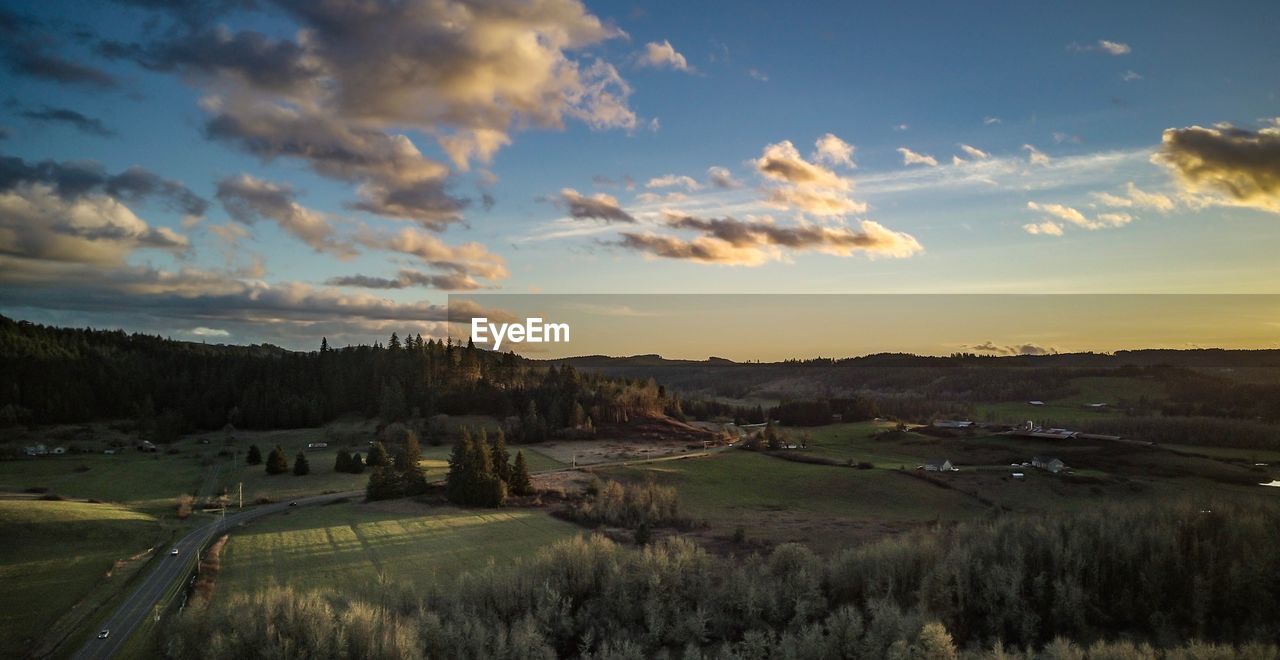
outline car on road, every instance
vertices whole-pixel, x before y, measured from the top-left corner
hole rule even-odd
[[[104,629],[98,633],[97,638],[100,639],[105,639],[109,637],[110,633],[109,629]]]
[[[174,548],[169,552],[170,556],[177,556],[180,554],[178,548]]]
[[[297,502],[296,501],[292,501],[287,505],[290,507],[295,507],[297,506]]]

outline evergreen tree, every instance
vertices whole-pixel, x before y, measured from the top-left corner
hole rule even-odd
[[[246,461],[247,465],[257,465],[262,463],[262,456],[259,448],[255,445],[251,445],[247,452]]]
[[[388,456],[384,445],[380,442],[375,442],[370,449],[365,462],[369,467],[381,467],[388,465]]]
[[[491,452],[494,476],[506,483],[510,484],[512,471],[509,453],[506,446],[505,435],[500,428],[496,433],[492,446]]]
[[[327,341],[327,337],[322,337],[322,340],[320,348],[320,353],[326,353],[330,351]]]
[[[531,480],[526,460],[522,450],[518,450],[515,459],[511,472],[510,480],[508,481],[510,492],[516,495],[531,495],[533,491]]]
[[[452,502],[461,504],[466,501],[472,458],[472,439],[468,429],[464,428],[460,436],[455,442],[448,460],[449,468],[446,478],[446,497]]]
[[[419,440],[417,435],[413,430],[405,429],[403,436],[403,440],[395,456],[394,467],[401,472],[409,470],[417,467],[421,459],[421,452]]]
[[[351,473],[356,474],[363,473],[365,465],[359,452],[355,452],[351,456],[348,466]]]
[[[296,455],[292,473],[296,476],[301,476],[309,474],[309,463],[307,458],[304,453],[301,451]]]
[[[335,457],[334,472],[346,473],[352,471],[351,458],[349,452],[345,449],[339,449]]]
[[[277,445],[269,454],[266,461],[266,472],[270,475],[282,474],[289,471],[289,464],[283,448]]]
[[[401,343],[396,333],[394,331],[390,337],[387,347],[388,350],[399,350],[401,347]]]

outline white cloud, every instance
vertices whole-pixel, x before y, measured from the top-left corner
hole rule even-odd
[[[903,156],[903,164],[908,166],[915,164],[926,165],[932,167],[938,167],[938,161],[931,155],[914,152],[910,149],[905,147],[901,147],[896,150]]]
[[[664,40],[660,43],[656,42],[647,43],[643,52],[638,55],[637,62],[643,66],[647,66],[655,68],[665,68],[692,73],[693,68],[689,65],[685,56],[677,51],[668,40]]]
[[[699,190],[702,186],[700,183],[691,177],[684,175],[667,174],[660,177],[651,178],[644,186],[651,189],[655,188],[682,187],[690,191],[694,191]]]
[[[1027,233],[1035,235],[1062,236],[1064,232],[1062,226],[1054,221],[1046,220],[1039,223],[1034,223],[1024,224],[1023,228]]]
[[[853,160],[854,146],[848,143],[831,133],[826,133],[815,142],[815,151],[812,156],[817,162],[824,162],[833,166],[841,165],[851,168],[856,166]]]
[[[1033,165],[1048,165],[1051,161],[1050,157],[1046,154],[1040,151],[1032,145],[1028,144],[1024,144],[1022,148],[1028,151],[1028,155],[1029,163]]]
[[[967,144],[960,144],[960,149],[966,154],[972,158],[979,160],[985,160],[991,157],[989,153]]]

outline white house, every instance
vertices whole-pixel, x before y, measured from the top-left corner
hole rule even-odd
[[[923,465],[923,469],[927,471],[944,472],[951,472],[954,468],[950,461],[946,459],[932,459],[927,461]]]
[[[935,420],[932,425],[937,428],[960,429],[967,429],[975,426],[974,422],[966,420]]]
[[[328,444],[325,442],[314,442],[307,444],[307,450],[313,450],[328,448]]]
[[[1063,470],[1066,466],[1061,460],[1053,457],[1043,456],[1036,456],[1032,458],[1032,466],[1041,469],[1048,471],[1055,474]]]

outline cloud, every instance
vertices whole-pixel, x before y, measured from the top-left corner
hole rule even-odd
[[[798,186],[811,187],[821,187],[848,191],[852,186],[851,181],[822,166],[805,160],[791,142],[785,141],[768,145],[764,148],[762,156],[754,161],[757,170],[768,179]]]
[[[1253,131],[1228,125],[1220,125],[1210,128],[1195,126],[1180,129],[1172,128],[1164,130],[1161,148],[1152,158],[1153,162],[1163,165],[1173,172],[1178,183],[1189,193],[1209,193],[1222,203],[1280,213],[1280,126],[1272,126]]]
[[[210,138],[231,143],[267,162],[283,157],[303,159],[318,173],[328,177],[358,183],[359,200],[351,207],[376,214],[413,220],[425,227],[438,230],[460,220],[466,202],[449,195],[446,189],[448,167],[423,155],[408,137],[360,127],[320,112],[311,112],[270,104],[212,99],[205,103],[214,113],[206,124],[206,133]]]
[[[696,191],[702,187],[700,183],[691,177],[684,175],[667,174],[660,177],[651,178],[645,185],[646,188],[654,189],[652,188],[683,187],[690,191]]]
[[[1122,213],[1105,213],[1096,215],[1093,220],[1075,208],[1059,204],[1040,204],[1033,201],[1027,203],[1027,208],[1034,211],[1038,211],[1086,230],[1096,230],[1106,228],[1123,226],[1132,220],[1132,216]],[[1047,233],[1055,235],[1061,235],[1061,227],[1059,226],[1057,233],[1050,231],[1042,231],[1038,233]]]
[[[858,230],[842,227],[811,225],[782,226],[768,221],[745,221],[732,218],[708,219],[668,213],[664,223],[673,229],[699,231],[699,237],[689,240],[649,233],[623,232],[621,240],[613,245],[659,257],[715,264],[752,266],[784,258],[787,252],[811,251],[846,257],[860,252],[873,256],[904,258],[920,252],[922,248],[916,239],[909,234],[892,231],[873,221],[863,220]]]
[[[1073,135],[1062,132],[1053,132],[1052,135],[1055,142],[1060,144],[1066,142],[1079,143],[1083,140],[1077,135]]]
[[[198,337],[210,337],[225,338],[230,336],[229,332],[223,329],[211,328],[201,326],[193,328],[189,331],[190,334]]]
[[[612,222],[635,223],[636,219],[620,207],[618,200],[614,197],[605,193],[597,193],[589,197],[582,195],[572,188],[563,188],[556,200],[557,204],[562,205],[568,212],[571,217],[577,219],[594,219]]]
[[[657,68],[667,68],[680,71],[689,72],[695,71],[689,65],[685,57],[674,48],[669,41],[665,40],[660,43],[656,42],[647,43],[644,50],[637,55],[637,63],[642,66]]]
[[[764,72],[754,68],[749,68],[746,72],[749,77],[761,82],[769,82],[769,76]]]
[[[83,133],[103,137],[113,136],[115,132],[108,128],[99,120],[69,109],[45,106],[39,110],[26,110],[19,113],[22,117],[36,121],[51,123],[62,123],[70,125]]]
[[[988,116],[983,118],[983,125],[993,125],[1002,124],[1003,120],[999,117],[993,116]]]
[[[708,180],[710,184],[719,189],[732,189],[739,188],[743,185],[734,178],[731,172],[726,168],[719,166],[713,166],[708,169]]]
[[[808,188],[797,186],[786,186],[766,190],[764,202],[771,207],[788,210],[797,210],[811,215],[827,217],[867,212],[868,207],[866,203],[853,199],[838,191]]]
[[[976,160],[985,160],[991,157],[989,153],[967,144],[960,144],[960,149],[967,155]]]
[[[1140,80],[1144,77],[1132,70],[1126,70],[1121,76],[1122,81],[1126,82],[1130,82]]]
[[[641,193],[636,195],[636,201],[647,204],[652,204],[660,202],[676,202],[688,199],[688,195],[677,191],[673,191],[662,194],[647,192]]]
[[[434,269],[494,280],[507,278],[509,274],[503,258],[490,252],[483,244],[472,242],[449,246],[435,235],[417,229],[405,227],[395,232],[385,232],[363,227],[354,236],[354,242],[369,248],[392,251],[416,257]]]
[[[102,265],[121,264],[135,249],[150,248],[179,253],[189,249],[188,239],[167,228],[152,226],[136,216],[133,211],[115,197],[99,192],[88,192],[72,196],[64,195],[48,183],[28,181],[0,188],[0,255],[32,260]]]
[[[1125,55],[1130,53],[1131,49],[1129,45],[1125,43],[1103,39],[1101,39],[1091,44],[1082,44],[1074,42],[1067,46],[1068,50],[1074,52],[1099,52],[1115,56]]]
[[[1105,192],[1096,192],[1091,194],[1101,204],[1113,207],[1156,210],[1164,214],[1173,210],[1176,205],[1173,199],[1163,194],[1146,192],[1140,189],[1132,182],[1127,182],[1123,196]]]
[[[67,161],[61,162],[49,160],[30,163],[18,157],[0,156],[0,193],[25,184],[45,184],[59,196],[68,201],[90,194],[100,194],[131,203],[137,203],[149,198],[157,198],[168,208],[193,216],[202,216],[207,209],[208,202],[194,193],[179,182],[165,179],[143,168],[135,166],[117,174],[108,174],[100,164],[92,161]]]
[[[1008,356],[1019,355],[1044,355],[1057,354],[1058,350],[1053,347],[1045,347],[1030,343],[1011,345],[997,345],[990,341],[984,343],[965,347],[968,350],[981,353],[989,353]]]
[[[511,140],[512,132],[532,127],[561,128],[572,119],[595,129],[635,129],[641,123],[628,104],[631,88],[608,61],[579,57],[585,51],[626,34],[594,17],[578,0],[407,0],[400,2],[277,0],[273,5],[296,24],[295,39],[279,38],[248,30],[202,29],[210,20],[191,20],[187,5],[147,1],[138,3],[173,18],[173,28],[149,32],[160,36],[137,43],[107,43],[100,50],[109,56],[128,58],[150,69],[178,72],[208,93],[201,103],[210,116],[205,130],[210,137],[234,145],[265,160],[284,157],[301,159],[322,175],[357,184],[360,198],[353,208],[384,216],[409,219],[437,231],[458,220],[466,202],[447,193],[450,168],[423,156],[406,132],[415,131],[434,139],[458,169],[467,171],[475,161],[486,163]],[[253,3],[231,3],[238,9],[251,10]]]
[[[1062,225],[1050,220],[1046,220],[1039,223],[1029,223],[1023,225],[1023,230],[1030,234],[1037,235],[1062,236],[1064,234]]]
[[[12,73],[69,85],[76,85],[100,89],[109,89],[118,86],[115,78],[101,69],[67,59],[50,51],[58,47],[58,41],[45,28],[41,22],[33,18],[0,8],[0,60]]]
[[[1050,164],[1051,160],[1048,155],[1040,151],[1032,145],[1028,144],[1025,144],[1021,147],[1028,152],[1028,159],[1030,164],[1045,166]]]
[[[341,258],[355,257],[356,251],[348,242],[337,240],[331,223],[319,212],[306,208],[296,201],[294,192],[291,188],[264,181],[244,174],[218,181],[216,197],[234,220],[250,226],[263,218],[273,220],[282,230],[304,242],[317,252],[332,254]]]
[[[907,166],[917,164],[933,167],[938,167],[938,161],[931,155],[914,152],[910,149],[905,147],[901,147],[896,150],[903,156],[903,164]]]
[[[834,166],[842,165],[851,168],[857,167],[852,159],[855,147],[831,133],[826,133],[815,142],[815,151],[812,156],[814,160]]]
[[[409,269],[401,269],[395,278],[384,278],[362,275],[355,275],[335,277],[326,281],[326,285],[376,289],[403,289],[415,286],[445,290],[476,290],[484,287],[479,283],[464,273],[431,274]]]

